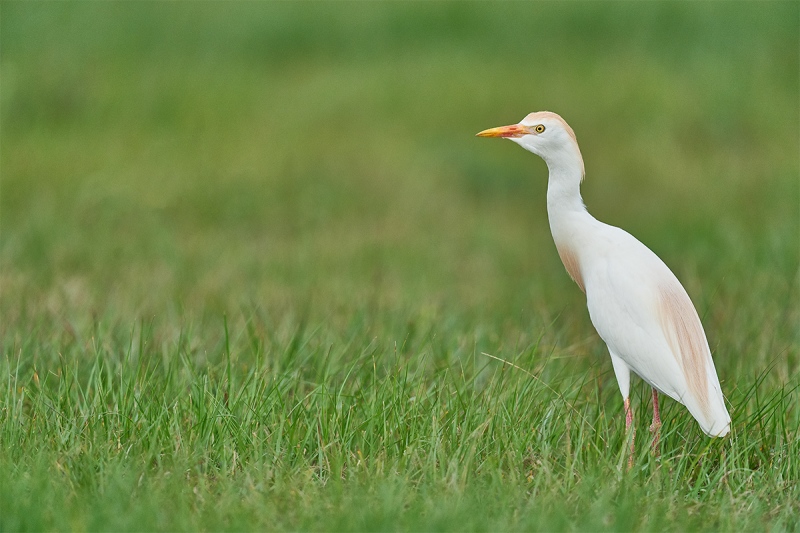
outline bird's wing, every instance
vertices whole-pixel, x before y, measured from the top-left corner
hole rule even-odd
[[[729,420],[708,344],[698,315],[687,293],[669,268],[649,249],[624,231],[618,230],[613,235],[614,246],[598,260],[586,280],[587,300],[592,321],[600,335],[609,346],[637,374],[654,387],[685,405],[707,433],[721,430],[720,425]]]
[[[641,267],[628,253],[624,258],[610,257],[597,261],[586,277],[587,303],[591,319],[598,333],[609,346],[637,375],[662,392],[683,403],[688,389],[679,360],[672,351],[662,330],[655,291],[649,270]]]

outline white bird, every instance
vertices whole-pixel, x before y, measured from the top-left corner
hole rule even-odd
[[[653,409],[653,449],[657,454],[659,430],[661,423],[658,406],[658,391],[685,405],[707,436],[721,437],[729,433],[731,420],[725,405],[720,385],[702,324],[686,291],[673,273],[656,254],[624,230],[601,222],[588,213],[580,195],[580,186],[585,174],[583,159],[573,130],[558,114],[544,111],[529,114],[518,124],[484,130],[476,136],[507,138],[544,159],[548,167],[547,210],[551,232],[560,257],[568,273],[585,294],[590,318],[599,335],[606,343],[623,400],[626,417],[626,431],[630,432],[633,417],[629,397],[631,372],[635,373],[652,387]],[[632,453],[634,435],[630,433]]]

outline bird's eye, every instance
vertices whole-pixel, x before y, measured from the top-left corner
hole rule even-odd
[[[534,131],[539,134],[544,132],[545,130],[545,126],[541,124],[535,126]]]

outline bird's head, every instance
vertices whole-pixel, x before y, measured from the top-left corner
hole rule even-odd
[[[493,128],[478,132],[477,137],[497,137],[510,139],[529,151],[543,158],[549,167],[569,167],[574,166],[579,169],[582,178],[584,174],[583,162],[579,147],[573,130],[558,114],[546,111],[540,111],[528,115],[517,124]]]

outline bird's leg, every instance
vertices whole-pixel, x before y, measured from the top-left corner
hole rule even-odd
[[[653,435],[652,450],[657,458],[660,454],[659,444],[661,423],[658,401],[658,391],[654,388],[652,389],[653,407],[653,421],[649,429]]]
[[[624,406],[626,417],[626,436],[632,431],[630,435],[630,451],[628,461],[628,469],[632,468],[634,459],[635,441],[635,427],[632,428],[633,417],[632,410],[630,404],[630,400],[627,396],[624,401]]]

